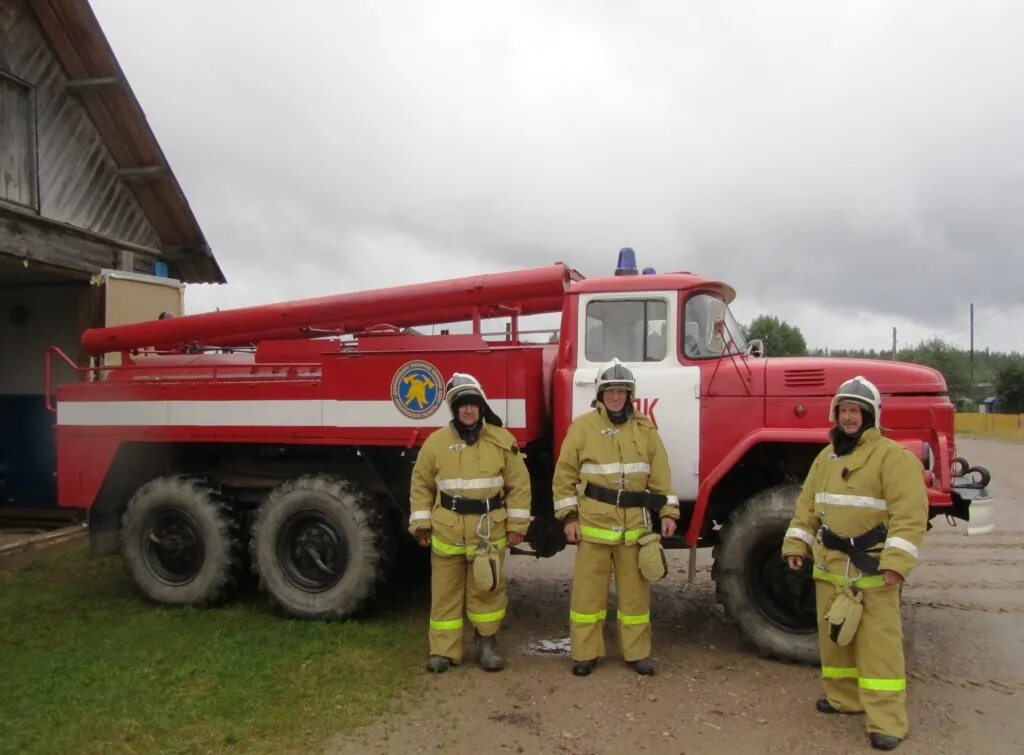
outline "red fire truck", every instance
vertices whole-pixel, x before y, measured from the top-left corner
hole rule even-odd
[[[590,408],[598,366],[617,356],[637,373],[638,408],[657,423],[671,458],[673,486],[684,508],[680,532],[667,545],[690,548],[691,577],[696,547],[712,547],[718,600],[746,638],[764,655],[812,661],[817,658],[811,579],[785,569],[778,550],[804,475],[826,439],[830,398],[841,381],[861,373],[882,391],[887,434],[908,446],[921,460],[933,516],[955,517],[970,534],[992,529],[991,498],[980,475],[954,454],[953,409],[940,373],[905,363],[826,358],[767,358],[759,343],[748,343],[729,309],[733,288],[690,273],[640,274],[626,259],[614,276],[586,279],[565,264],[88,330],[81,343],[94,358],[78,381],[56,389],[59,505],[88,510],[93,555],[121,552],[127,570],[145,597],[166,604],[209,604],[225,599],[248,564],[272,601],[288,615],[314,620],[347,617],[366,603],[386,575],[407,522],[410,473],[418,448],[430,432],[449,421],[442,388],[454,371],[478,376],[494,408],[523,447],[533,484],[532,553],[548,557],[565,546],[552,514],[551,476],[559,445],[572,419]],[[545,335],[520,331],[520,316],[560,312],[560,328]],[[420,331],[456,321],[468,332]],[[484,324],[503,317],[504,330],[488,335]],[[70,359],[51,348],[46,371],[54,358]]]

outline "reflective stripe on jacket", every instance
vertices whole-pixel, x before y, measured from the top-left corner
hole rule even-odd
[[[436,551],[445,555],[465,554],[480,538],[478,532],[489,533],[489,540],[504,548],[506,532],[525,534],[529,524],[531,499],[529,474],[513,435],[505,429],[486,425],[475,443],[467,445],[450,424],[435,431],[428,437],[420,451],[413,469],[410,492],[410,532],[432,531]],[[440,506],[440,492],[475,499],[486,499],[498,495],[504,496],[505,506],[489,513],[490,524],[480,522],[481,515],[459,515]],[[438,542],[452,548],[438,547]]]
[[[917,564],[920,545],[927,527],[928,505],[921,463],[906,447],[881,435],[877,428],[869,428],[862,435],[853,451],[841,457],[835,456],[831,443],[819,453],[808,474],[797,502],[796,509],[783,543],[782,555],[814,556],[817,578],[822,578],[820,571],[855,579],[861,575],[852,565],[847,576],[847,556],[842,552],[825,548],[817,538],[818,528],[823,525],[840,537],[857,537],[880,523],[887,528],[887,536],[880,553],[880,570],[893,570],[906,577]],[[862,583],[863,587],[875,586]]]
[[[678,498],[672,492],[667,453],[656,429],[650,419],[636,412],[624,424],[616,425],[609,420],[604,405],[598,404],[597,409],[579,417],[571,424],[561,448],[553,479],[554,515],[563,521],[574,516],[580,519],[582,539],[601,544],[634,543],[647,528],[641,508],[622,508],[586,497],[583,492],[588,482],[607,488],[634,491],[648,490],[668,497],[668,502],[659,512],[662,517],[679,518]]]

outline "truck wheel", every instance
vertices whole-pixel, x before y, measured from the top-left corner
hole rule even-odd
[[[122,522],[122,558],[125,569],[145,597],[156,602],[173,605],[208,605],[224,600],[239,576],[242,554],[237,521],[215,489],[204,481],[184,476],[167,476],[152,480],[139,488],[128,504]]]
[[[253,569],[259,574],[261,587],[274,605],[288,615],[308,620],[334,620],[350,616],[372,597],[384,574],[390,545],[388,533],[372,497],[356,490],[352,483],[330,476],[317,475],[301,477],[284,483],[272,491],[259,508],[253,527],[250,545]]]
[[[717,600],[723,605],[727,618],[736,624],[745,640],[752,644],[761,655],[787,661],[814,664],[820,662],[816,627],[815,594],[809,557],[800,573],[791,571],[780,554],[782,542],[792,516],[800,489],[799,485],[785,484],[762,491],[748,498],[732,515],[722,531],[713,568]]]

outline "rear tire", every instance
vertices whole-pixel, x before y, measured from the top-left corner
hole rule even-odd
[[[817,664],[820,660],[816,624],[815,601],[810,558],[804,560],[804,568],[799,572],[790,571],[781,555],[781,546],[801,489],[799,485],[785,484],[762,491],[750,497],[734,511],[722,532],[713,567],[717,600],[723,605],[727,618],[737,626],[745,640],[754,646],[760,655],[798,663]]]
[[[272,604],[287,615],[308,620],[336,620],[351,616],[373,597],[386,571],[391,552],[391,540],[385,523],[372,497],[355,489],[348,481],[325,475],[309,475],[285,482],[270,493],[257,512],[250,543],[252,568],[259,574],[261,587],[267,594]]]
[[[242,556],[237,520],[215,488],[205,481],[184,476],[167,476],[155,479],[140,487],[128,504],[122,523],[121,539],[123,565],[140,592],[149,600],[170,605],[210,605],[224,600],[238,580]]]

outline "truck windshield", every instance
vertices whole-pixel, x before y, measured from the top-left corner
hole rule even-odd
[[[742,329],[732,315],[727,305],[719,294],[703,293],[691,296],[686,302],[682,338],[682,352],[689,358],[708,358],[719,357],[725,354],[740,354],[744,352],[747,345]]]

